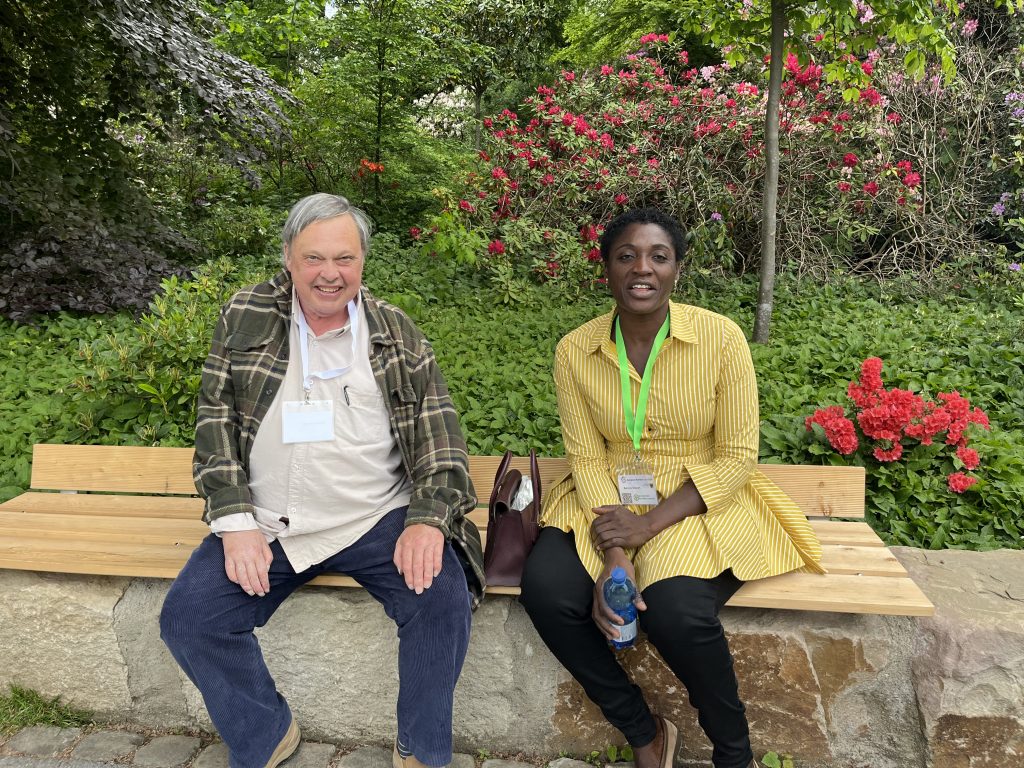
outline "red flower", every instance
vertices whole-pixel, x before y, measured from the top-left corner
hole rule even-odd
[[[585,255],[588,261],[595,262],[601,262],[601,256],[600,249],[595,247],[585,251]]]
[[[909,173],[912,169],[912,163],[908,160],[903,160],[896,163],[895,167],[899,173],[904,174]]]
[[[499,180],[508,178],[508,174],[503,168],[499,167],[492,168],[492,178]]]
[[[576,77],[575,73],[572,71],[564,71],[563,69],[562,73],[563,79],[567,82],[573,82]]]
[[[859,162],[857,155],[851,152],[844,155],[842,163],[845,167],[852,168],[857,166]]]
[[[628,203],[629,199],[628,195],[623,193],[619,193],[614,197],[614,202],[619,205],[624,205]]]
[[[960,471],[949,475],[947,479],[949,490],[958,494],[962,493],[972,486],[977,483],[977,478],[966,475]]]
[[[459,201],[459,206],[461,210],[472,213],[477,209],[471,203],[464,199]]]
[[[904,185],[910,188],[914,188],[920,185],[921,181],[921,177],[919,173],[912,172],[905,175],[902,180]]]
[[[603,76],[608,76],[614,74],[615,71],[614,68],[608,65],[602,65],[600,74]]]
[[[497,239],[490,242],[488,246],[488,252],[495,255],[504,254],[505,252],[505,246],[502,240]]]
[[[409,232],[410,236],[414,239],[419,239],[422,231],[420,228],[414,226],[409,228]]]
[[[858,446],[858,442],[854,425],[845,415],[841,406],[831,406],[824,409],[819,409],[810,417],[805,420],[805,426],[808,430],[812,430],[812,424],[817,423],[824,429],[827,438],[834,449],[841,454],[848,455],[856,451]]]
[[[957,449],[956,454],[967,470],[972,471],[978,467],[980,463],[980,457],[976,450],[962,446]]]
[[[846,181],[840,181],[837,185],[840,192],[847,193],[851,191],[852,187],[851,183]]]
[[[861,64],[861,68],[863,73],[870,76],[873,72],[873,65],[868,61],[866,61]]]
[[[865,183],[862,188],[865,193],[872,197],[876,196],[878,192],[878,184],[872,180],[871,182]]]
[[[887,450],[877,447],[873,451],[873,456],[880,462],[892,462],[897,460],[902,456],[903,450],[903,444],[896,442],[892,444],[891,448]]]
[[[899,124],[902,120],[902,117],[897,113],[893,113],[886,114],[886,121],[895,125]]]

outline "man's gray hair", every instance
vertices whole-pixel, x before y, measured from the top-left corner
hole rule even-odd
[[[351,205],[345,197],[326,193],[316,193],[299,200],[292,208],[282,229],[282,258],[285,259],[285,252],[299,234],[307,227],[316,222],[330,219],[346,214],[351,215],[358,229],[363,258],[368,256],[372,231],[372,223],[367,214],[360,209]]]

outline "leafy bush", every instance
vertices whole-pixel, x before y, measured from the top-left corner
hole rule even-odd
[[[484,122],[489,131],[478,167],[468,175],[464,189],[430,225],[424,246],[448,257],[514,267],[518,273],[574,286],[589,284],[600,261],[595,242],[603,224],[615,214],[635,205],[658,205],[676,215],[692,234],[691,262],[708,266],[746,268],[753,264],[759,241],[766,67],[689,66],[687,52],[677,50],[664,35],[646,35],[645,48],[618,66],[605,65],[591,73],[564,72],[554,86],[541,85],[516,114],[508,110]],[[871,66],[865,62],[859,88],[842,89],[825,81],[822,66],[787,57],[781,109],[782,151],[778,252],[802,270],[829,271],[838,266],[854,268],[866,262],[878,243],[891,247],[905,223],[921,213],[921,169],[891,150],[901,117],[887,110],[883,96],[871,84]]]
[[[1024,369],[1024,319],[1011,302],[1024,291],[1020,273],[971,275],[964,269],[959,295],[941,299],[917,294],[913,283],[876,285],[845,279],[823,287],[783,274],[778,282],[774,342],[751,347],[761,386],[762,460],[789,463],[847,463],[805,429],[805,419],[818,408],[841,400],[860,360],[876,355],[886,360],[891,384],[929,397],[956,389],[988,414],[993,429],[972,439],[985,464],[978,483],[961,494],[951,494],[930,455],[868,469],[867,518],[889,542],[926,547],[1019,548],[1024,527]],[[56,315],[37,328],[0,322],[0,414],[6,427],[0,438],[0,499],[9,498],[28,484],[31,445],[35,442],[190,445],[192,441],[195,392],[219,306],[237,286],[263,280],[278,269],[276,256],[263,259],[219,260],[204,267],[195,281],[169,280],[148,314],[137,322],[127,314],[89,318]],[[514,306],[488,279],[469,267],[400,247],[393,235],[378,236],[366,267],[365,282],[378,296],[393,300],[410,312],[433,342],[473,453],[525,452],[530,446],[549,456],[562,453],[550,365],[555,344],[563,334],[611,307],[609,298],[594,292],[572,302],[543,286],[522,284]],[[726,280],[696,269],[685,277],[679,299],[721,312],[749,328],[756,300],[757,283],[750,278]]]

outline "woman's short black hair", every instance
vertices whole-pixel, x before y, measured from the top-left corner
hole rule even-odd
[[[686,251],[686,233],[675,218],[656,208],[634,208],[623,213],[611,221],[605,228],[600,240],[600,254],[603,261],[607,263],[609,259],[611,249],[617,239],[626,228],[634,224],[653,224],[659,226],[668,234],[671,239],[677,263],[682,259]]]

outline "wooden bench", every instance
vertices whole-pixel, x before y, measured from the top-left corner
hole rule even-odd
[[[201,518],[204,503],[194,493],[190,448],[118,447],[39,444],[34,447],[31,490],[0,505],[0,568],[118,576],[174,578],[208,530]],[[727,603],[731,606],[918,616],[932,615],[935,608],[876,534],[864,521],[864,469],[849,467],[762,465],[761,469],[802,507],[823,545],[826,576],[796,573],[746,583]],[[469,462],[478,497],[487,500],[500,457],[475,456]],[[539,461],[544,488],[566,473],[566,459],[550,458]],[[313,585],[358,586],[345,575],[316,577]],[[471,515],[483,533],[486,526],[486,508],[478,508]],[[518,594],[518,588],[489,588],[488,594]],[[516,464],[526,472],[525,460]]]

